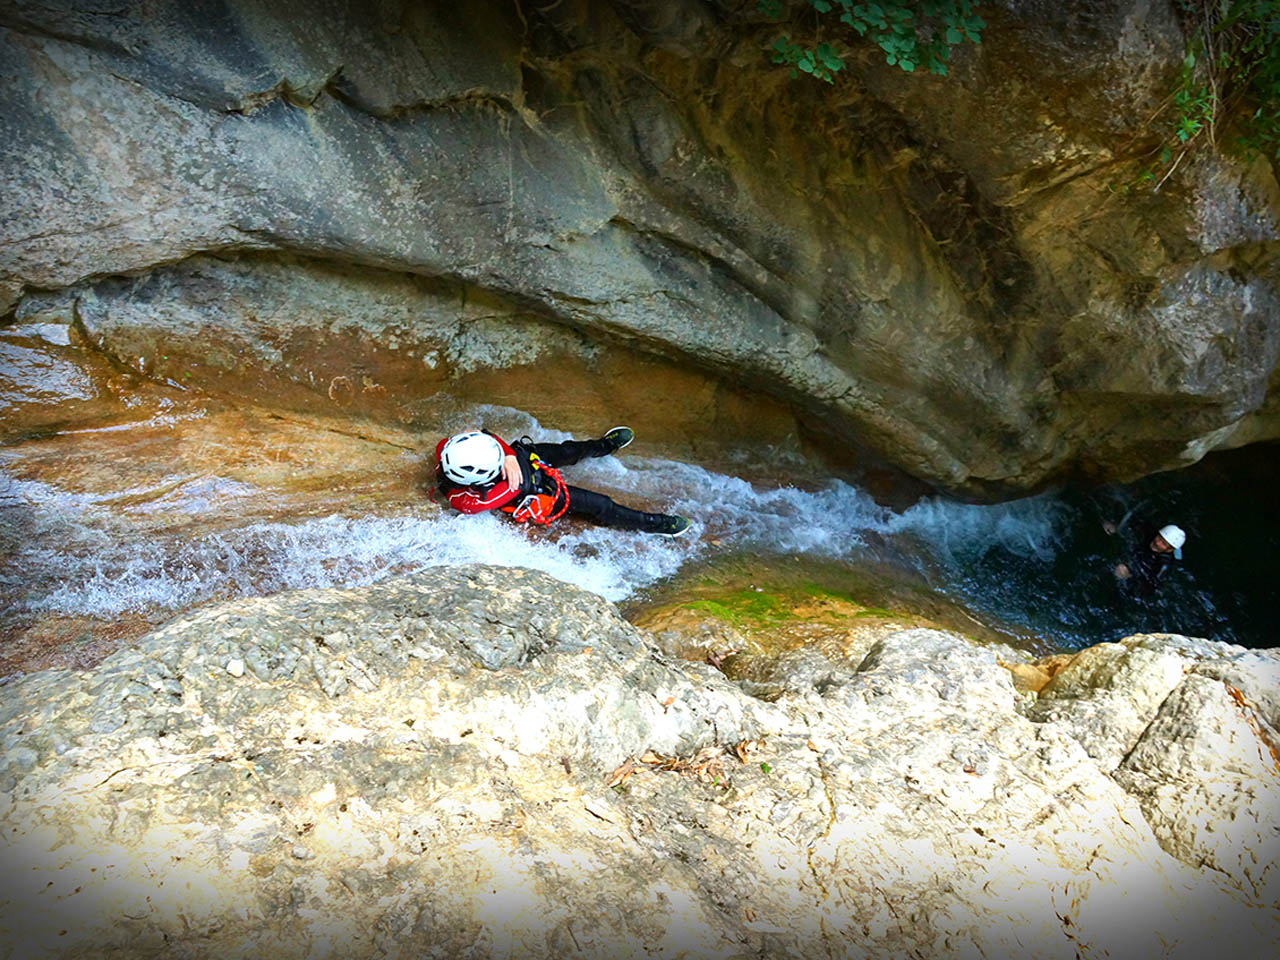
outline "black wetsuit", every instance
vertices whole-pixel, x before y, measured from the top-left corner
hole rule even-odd
[[[1145,531],[1145,539],[1141,540],[1132,557],[1126,562],[1130,572],[1130,578],[1124,582],[1127,590],[1143,598],[1152,597],[1177,559],[1170,553],[1161,553],[1151,549],[1151,544],[1158,533],[1158,529],[1152,528]]]
[[[662,531],[669,518],[661,514],[649,514],[618,504],[606,495],[573,485],[568,485],[569,504],[567,514],[585,517],[602,526],[645,531]],[[550,467],[560,468],[572,465],[586,458],[603,457],[613,454],[616,448],[612,442],[602,438],[584,441],[570,440],[554,443],[536,443],[526,436],[510,444],[516,453],[528,492],[534,492],[533,483],[544,475],[532,468],[528,453],[533,453]],[[553,492],[548,489],[537,492]]]
[[[511,502],[517,503],[531,493],[556,494],[555,484],[543,471],[534,469],[529,454],[535,454],[547,466],[558,468],[569,466],[587,458],[610,456],[617,451],[616,444],[604,438],[583,441],[571,440],[554,443],[537,443],[526,436],[507,445],[516,457],[520,467],[522,478],[520,492]],[[569,501],[567,513],[588,519],[597,524],[616,528],[661,533],[671,532],[672,517],[662,514],[653,514],[635,510],[617,503],[607,496],[584,488],[566,484]],[[446,476],[441,464],[437,461],[436,478],[437,490],[446,498],[455,490],[473,489],[483,501],[499,481],[489,485],[468,487],[455,483]],[[558,511],[563,502],[556,500],[552,512]]]

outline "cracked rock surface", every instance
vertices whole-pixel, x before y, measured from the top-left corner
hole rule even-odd
[[[674,660],[599,597],[530,570],[476,566],[441,568],[358,590],[302,591],[211,606],[174,620],[88,672],[50,671],[11,679],[0,697],[0,932],[7,956],[827,956],[1203,956],[1206,949],[1261,956],[1277,935],[1276,654],[1172,637],[1134,637],[1103,652],[1128,666],[1104,671],[1087,656],[1054,679],[1060,695],[1029,707],[993,654],[955,635],[921,627],[889,633],[857,662],[799,669],[772,703],[752,698],[708,665]],[[1141,682],[1140,651],[1178,659],[1182,667]],[[717,755],[701,778],[658,759]],[[1084,705],[1131,696],[1127,713]],[[1117,770],[1112,742],[1129,743]]]

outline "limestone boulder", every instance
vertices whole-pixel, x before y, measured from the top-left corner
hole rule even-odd
[[[1201,862],[1238,882],[1261,902],[1280,905],[1280,762],[1273,741],[1266,736],[1238,688],[1208,677],[1192,675],[1178,686],[1116,772],[1116,781],[1137,797],[1162,847],[1186,863]]]
[[[1226,707],[1198,695],[1224,685],[1200,674],[1166,702],[1125,764],[1132,786],[1092,758],[1065,721],[1033,722],[994,652],[935,629],[901,630],[881,637],[864,657],[819,672],[807,660],[773,703],[753,698],[707,664],[674,660],[600,598],[529,570],[472,566],[435,569],[362,589],[296,592],[211,606],[174,620],[89,671],[51,671],[10,678],[0,699],[0,931],[10,956],[459,956],[716,956],[824,954],[1074,957],[1078,952],[1195,957],[1211,948],[1258,956],[1280,931],[1263,844],[1213,845],[1212,834],[1234,812],[1267,817],[1261,765],[1244,763],[1245,732]],[[1216,767],[1148,757],[1164,724],[1200,758],[1217,729],[1238,738]],[[1144,791],[1179,791],[1193,842],[1175,847]],[[1259,885],[1234,880],[1238,866]],[[1239,657],[1232,669],[1258,675]]]
[[[1280,849],[1280,759],[1277,755],[1276,699],[1280,686],[1280,658],[1273,649],[1257,651],[1205,640],[1163,635],[1139,635],[1114,644],[1101,644],[1078,653],[1047,684],[1026,711],[1031,718],[1067,732],[1139,802],[1161,846],[1186,864],[1204,864],[1222,873],[1264,903],[1276,903],[1278,884],[1273,866]]]
[[[1190,664],[1175,652],[1162,647],[1152,648],[1124,642],[1094,645],[1080,652],[1042,689],[1030,711],[1032,718],[1041,721],[1064,720],[1089,754],[1107,769],[1115,769],[1155,717],[1162,703],[1181,681]]]

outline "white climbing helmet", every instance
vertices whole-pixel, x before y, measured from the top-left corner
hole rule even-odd
[[[453,436],[445,444],[441,453],[441,463],[447,478],[464,485],[484,484],[493,481],[500,473],[504,458],[503,448],[494,437],[479,431],[470,431]]]
[[[1159,530],[1159,534],[1173,549],[1175,558],[1180,560],[1182,557],[1181,549],[1186,540],[1186,534],[1182,528],[1173,524],[1169,524]]]

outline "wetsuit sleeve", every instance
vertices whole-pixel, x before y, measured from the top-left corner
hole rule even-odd
[[[448,499],[452,507],[464,513],[473,514],[495,509],[507,504],[518,496],[520,492],[519,488],[511,488],[503,481],[499,481],[490,488],[466,487],[457,488],[448,494]]]
[[[1148,597],[1155,593],[1172,565],[1171,561],[1165,556],[1148,550],[1136,557],[1132,567],[1140,595]]]

